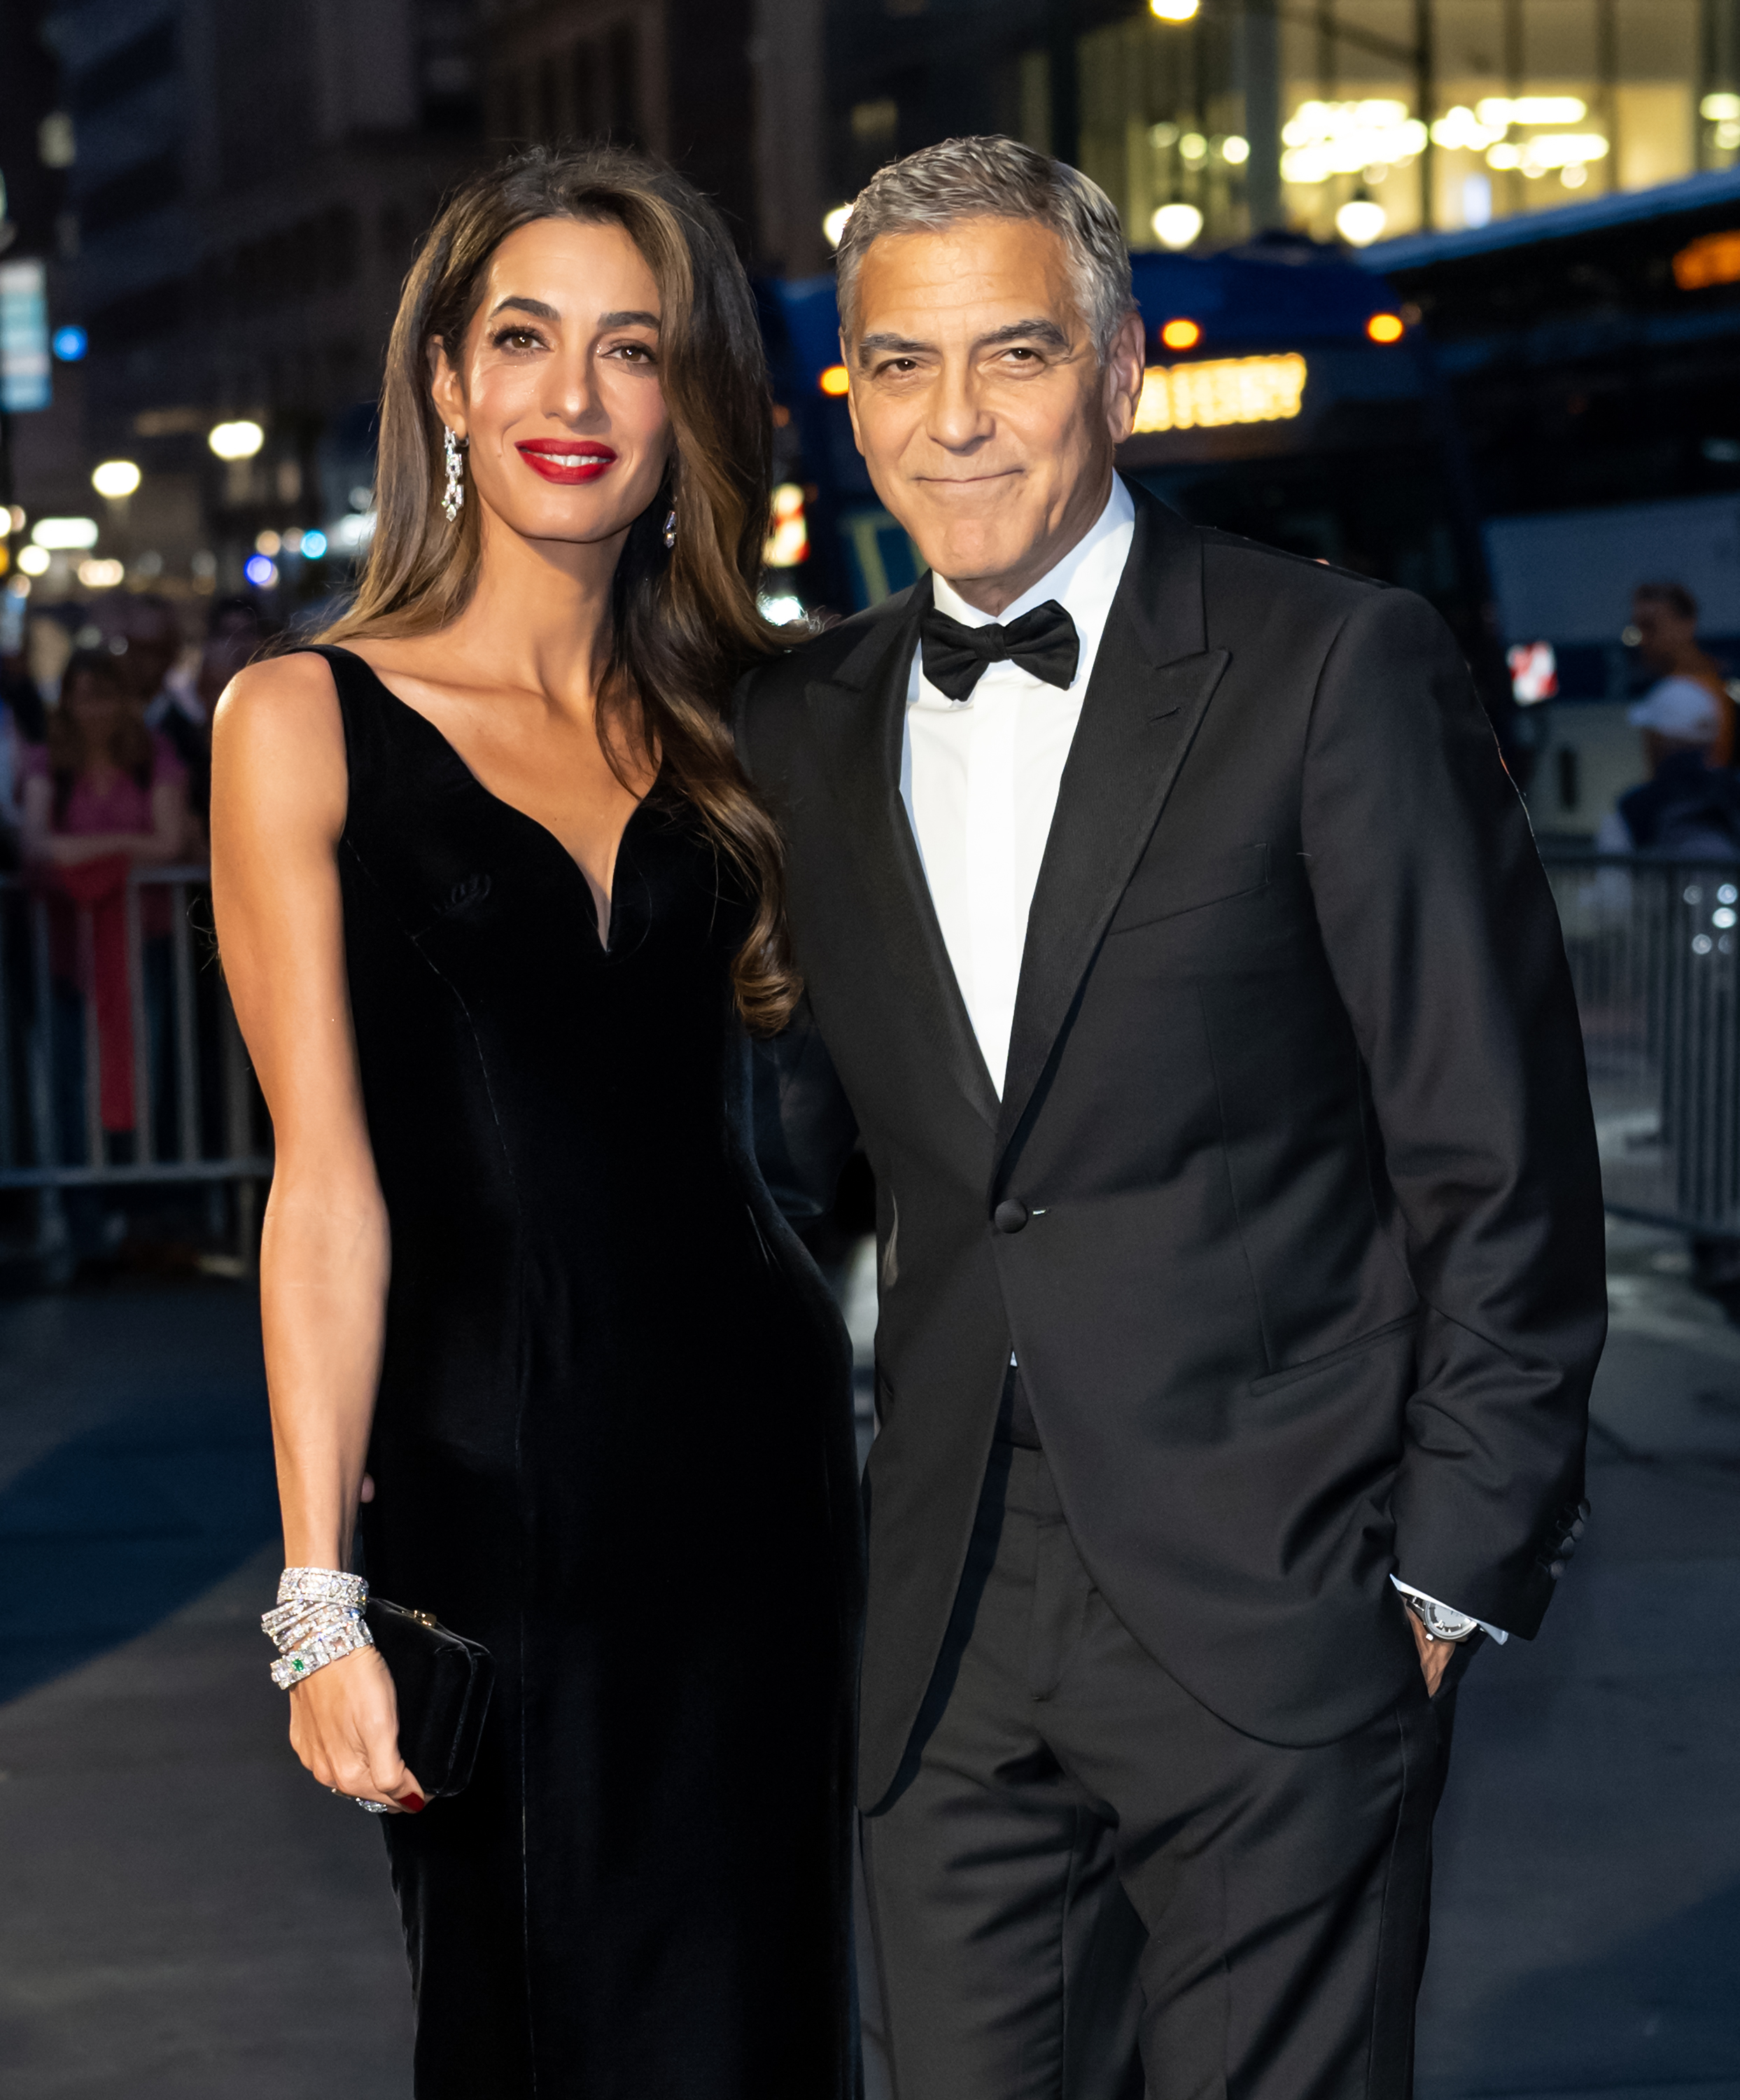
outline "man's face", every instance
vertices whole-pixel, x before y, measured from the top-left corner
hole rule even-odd
[[[996,614],[1045,573],[1091,526],[1109,493],[1113,446],[1129,433],[1142,380],[1143,328],[1134,315],[1121,328],[1106,368],[1099,366],[1086,321],[1077,311],[1063,241],[1049,229],[1031,221],[986,217],[963,219],[941,231],[885,236],[873,242],[859,268],[854,341],[845,346],[853,428],[879,496],[913,538],[926,562],[983,610]]]
[[[1687,646],[1695,640],[1695,622],[1685,618],[1660,600],[1640,597],[1633,602],[1632,622],[1638,633],[1640,651],[1653,668],[1671,670]]]

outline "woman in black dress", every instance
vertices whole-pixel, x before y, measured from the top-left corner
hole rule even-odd
[[[426,1803],[399,1757],[392,1679],[368,1646],[311,1670],[289,1691],[292,1744],[319,1782],[382,1811],[417,2001],[417,2100],[835,2100],[850,2091],[848,1754],[859,1560],[847,1345],[830,1301],[760,1179],[747,1136],[747,1030],[777,1027],[796,996],[779,920],[777,841],[736,765],[723,711],[734,670],[776,643],[754,603],[768,493],[768,390],[750,292],[717,218],[685,183],[634,156],[599,151],[527,156],[470,184],[443,211],[406,285],[383,392],[377,532],[353,609],[315,647],[242,673],[216,718],[213,876],[227,980],[275,1123],[278,1163],[262,1250],[261,1295],[290,1571],[346,1571],[359,1498],[372,1586],[489,1648],[496,1683],[475,1777],[463,1793]]]

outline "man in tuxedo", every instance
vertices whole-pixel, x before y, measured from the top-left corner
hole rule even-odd
[[[764,1163],[795,1207],[823,1205],[857,1135],[876,1174],[880,1295],[861,1747],[861,1846],[896,2100],[1399,2100],[1408,2090],[1436,1809],[1457,1675],[1481,1637],[1533,1636],[1581,1528],[1586,1401],[1605,1326],[1601,1193],[1578,1024],[1554,911],[1524,815],[1449,632],[1420,598],[1184,522],[1112,470],[1142,382],[1144,341],[1117,214],[1090,181],[1022,145],[957,139],[883,169],[860,196],[839,249],[839,303],[854,429],[879,494],[930,565],[924,580],[753,674],[740,699],[740,749],[789,841],[789,915],[807,1001],[761,1074]]]

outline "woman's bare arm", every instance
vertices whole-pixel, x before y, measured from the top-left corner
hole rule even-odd
[[[347,1566],[381,1360],[390,1260],[388,1223],[364,1118],[346,975],[341,902],[336,855],[347,805],[347,774],[341,723],[329,672],[322,660],[305,655],[247,668],[228,687],[214,717],[212,823],[213,904],[226,980],[274,1123],[276,1158],[261,1251],[262,1313],[287,1564],[341,1569]],[[415,1796],[416,1785],[399,1760],[390,1678],[372,1649],[320,1669],[290,1692],[293,1745],[317,1778],[347,1793],[381,1800]]]

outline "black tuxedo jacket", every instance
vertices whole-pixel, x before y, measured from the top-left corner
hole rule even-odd
[[[822,1204],[857,1129],[876,1174],[880,1290],[877,1434],[866,1472],[870,1586],[863,1681],[861,1796],[873,1807],[891,1786],[940,1648],[963,1562],[1012,1348],[1081,1558],[1132,1635],[1193,1695],[1240,1729],[1283,1745],[1335,1740],[1396,1698],[1418,1663],[1389,1574],[1522,1636],[1536,1631],[1582,1489],[1588,1393],[1606,1329],[1601,1195],[1578,1021],[1554,909],[1524,814],[1448,629],[1421,599],[1186,523],[1139,490],[1136,532],[1064,774],[1029,924],[1006,1085],[998,1101],[958,994],[898,788],[907,678],[928,580],[757,671],[738,695],[739,748],[789,842],[789,915],[807,1002],[764,1072],[761,1150],[773,1186]]]

